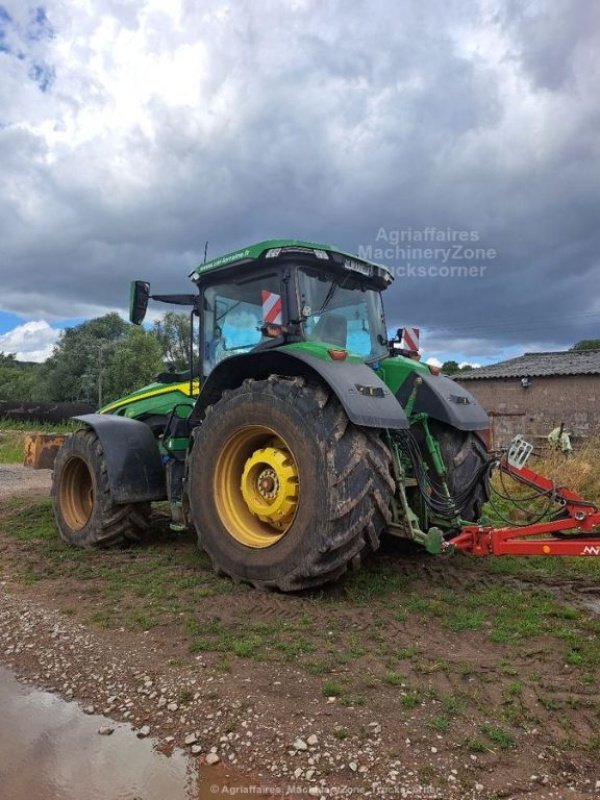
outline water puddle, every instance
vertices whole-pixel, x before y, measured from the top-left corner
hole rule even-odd
[[[1,797],[13,800],[105,800],[115,798],[122,800],[187,800],[198,797],[197,774],[194,763],[182,753],[176,752],[168,758],[155,751],[150,740],[139,740],[131,729],[100,716],[84,714],[75,702],[67,703],[54,695],[19,684],[10,672],[0,666],[0,775]],[[107,725],[116,728],[111,736],[98,735],[98,728]]]

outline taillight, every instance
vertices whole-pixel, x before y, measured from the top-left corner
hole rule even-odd
[[[328,353],[330,357],[334,360],[342,361],[346,359],[347,355],[347,351],[338,349],[328,349]]]

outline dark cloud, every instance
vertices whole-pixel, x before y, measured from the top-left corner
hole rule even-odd
[[[559,347],[597,334],[600,318],[597,288],[600,276],[599,102],[597,92],[600,61],[598,17],[577,1],[500,6],[450,3],[299,2],[293,4],[261,3],[259,7],[183,4],[180,18],[164,4],[103,2],[103,21],[75,2],[68,18],[50,2],[43,22],[55,35],[30,42],[32,63],[45,64],[56,78],[39,102],[15,56],[0,52],[0,96],[8,98],[0,113],[0,268],[4,309],[51,320],[125,305],[129,278],[146,277],[162,289],[185,289],[187,272],[201,260],[205,239],[213,256],[258,239],[290,236],[334,243],[349,251],[375,244],[378,231],[434,228],[476,231],[479,247],[498,251],[495,258],[466,261],[487,267],[481,278],[399,277],[386,297],[390,326],[408,322],[429,329],[429,344],[483,358],[507,346]],[[425,258],[414,263],[441,267],[441,260]],[[406,267],[406,259],[390,259],[389,266]]]

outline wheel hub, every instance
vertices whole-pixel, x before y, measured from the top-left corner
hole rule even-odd
[[[271,547],[286,535],[294,521],[299,503],[299,470],[291,448],[271,427],[258,425],[248,425],[232,432],[216,462],[213,482],[214,502],[224,528],[231,537],[246,547],[262,549]]]
[[[279,482],[275,471],[270,468],[265,468],[259,475],[257,481],[257,489],[260,495],[267,500],[271,500],[275,498],[279,489]]]
[[[295,515],[298,499],[298,475],[295,463],[289,452],[282,443],[277,441],[254,451],[246,460],[241,478],[241,490],[244,501],[249,511],[260,520],[271,525],[282,532],[287,528]]]

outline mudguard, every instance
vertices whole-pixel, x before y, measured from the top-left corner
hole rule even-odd
[[[129,418],[102,414],[88,414],[72,418],[95,430],[104,452],[108,473],[109,484],[114,502],[119,504],[162,500],[166,499],[166,484],[160,455],[154,435],[146,424]]]
[[[425,412],[433,419],[443,422],[457,429],[467,431],[483,430],[490,427],[489,417],[479,402],[460,384],[445,376],[440,375],[436,376],[411,373],[397,391],[396,398],[405,407],[413,390],[415,381],[418,377],[422,382],[417,391],[415,403],[412,409],[412,413]]]
[[[319,377],[328,385],[338,398],[350,420],[356,425],[376,428],[407,429],[409,424],[406,414],[388,387],[367,364],[342,361],[327,361],[298,350],[290,351],[276,349],[230,357],[216,366],[205,383],[190,419],[199,420],[203,418],[205,408],[218,401],[223,391],[239,386],[245,378],[264,379],[273,374],[294,376],[312,374]]]

